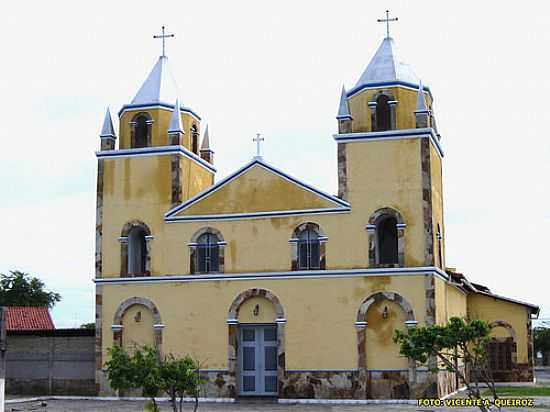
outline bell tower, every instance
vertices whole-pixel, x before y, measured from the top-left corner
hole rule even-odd
[[[388,27],[387,34],[354,87],[348,90],[342,89],[337,115],[338,133],[334,135],[337,145],[339,197],[351,203],[353,209],[364,211],[370,242],[370,251],[378,247],[372,244],[381,241],[376,239],[384,209],[391,212],[396,218],[390,222],[400,240],[407,244],[399,261],[399,266],[437,266],[444,269],[444,234],[442,188],[442,168],[443,152],[433,113],[433,97],[429,88],[423,85],[411,68],[399,59],[394,39],[390,36]],[[382,264],[374,254],[369,261],[371,265]],[[388,18],[382,21],[388,24],[395,19]]]
[[[97,153],[98,165],[96,245],[96,277],[148,275],[167,272],[162,267],[162,260],[155,261],[154,257],[163,255],[151,253],[155,239],[164,236],[165,226],[163,222],[164,213],[214,184],[215,170],[212,156],[201,156],[199,137],[201,126],[201,117],[189,107],[182,104],[181,95],[169,66],[163,44],[163,52],[130,103],[124,105],[118,113],[119,127],[117,137],[109,109],[106,113],[100,135],[102,145]],[[136,263],[127,259],[128,249],[140,250]],[[162,39],[170,37],[163,32]],[[209,148],[209,136],[206,143]]]

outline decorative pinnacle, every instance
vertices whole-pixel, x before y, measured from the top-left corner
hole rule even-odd
[[[182,127],[179,99],[176,99],[176,100],[173,113],[170,121],[168,129],[168,133],[179,133],[184,134],[183,125]]]
[[[100,138],[111,138],[116,139],[116,135],[114,129],[111,115],[109,107],[107,107],[105,116],[103,124],[100,135]]]
[[[205,132],[204,133],[202,142],[201,147],[201,151],[211,150],[210,149],[209,138],[209,134],[208,123],[205,128]]]
[[[338,113],[336,118],[339,119],[351,119],[351,116],[347,99],[347,94],[344,85],[342,87],[341,98],[340,100]]]
[[[423,86],[422,81],[420,81],[418,90],[417,99],[416,109],[415,112],[418,113],[426,113],[429,111],[427,106],[426,103],[425,95]]]

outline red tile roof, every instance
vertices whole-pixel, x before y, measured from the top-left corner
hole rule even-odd
[[[54,330],[55,327],[47,307],[7,307],[7,318],[6,327],[8,331],[40,330]]]

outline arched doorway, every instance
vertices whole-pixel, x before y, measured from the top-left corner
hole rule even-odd
[[[357,335],[358,367],[361,392],[365,398],[409,398],[414,384],[413,375],[409,374],[410,364],[409,360],[399,354],[399,346],[392,341],[395,329],[403,329],[416,326],[416,320],[411,306],[403,296],[395,292],[376,292],[364,300],[359,309],[356,320]],[[378,375],[375,379],[368,374],[375,370]]]
[[[508,322],[502,321],[495,321],[489,324],[491,328],[491,339],[488,344],[487,351],[489,366],[495,380],[506,380],[508,374],[516,367],[517,359],[517,351],[516,334],[514,329]]]
[[[286,322],[283,309],[277,297],[270,291],[263,289],[250,289],[241,293],[233,302],[228,313],[229,339],[229,375],[235,377],[234,391],[236,396],[277,396],[280,392],[285,368],[284,357],[284,326]]]
[[[161,319],[160,313],[157,307],[151,300],[141,297],[132,297],[122,302],[118,307],[114,315],[112,327],[113,335],[113,344],[122,347],[126,350],[131,350],[137,346],[150,345],[156,348],[159,355],[162,353],[162,338],[164,326]]]

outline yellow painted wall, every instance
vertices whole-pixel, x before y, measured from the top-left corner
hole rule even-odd
[[[422,266],[424,261],[423,215],[422,202],[422,188],[420,154],[420,139],[415,139],[346,143],[349,198],[354,215],[353,224],[367,223],[370,215],[379,208],[388,207],[394,208],[402,214],[407,226],[405,232],[405,266]]]
[[[123,331],[122,335],[123,337],[122,344],[124,349],[128,351],[133,351],[136,347],[148,345],[148,346],[152,346],[154,342],[153,315],[149,309],[142,305],[133,305],[124,314],[122,318]],[[135,320],[139,312],[141,315],[141,319],[139,322]]]
[[[261,287],[272,291],[279,299],[285,311],[286,325],[286,365],[288,369],[353,369],[357,367],[357,338],[355,324],[357,313],[362,302],[373,293],[384,290],[398,292],[409,301],[417,318],[422,324],[425,308],[424,277],[420,276],[400,276],[337,279],[268,280],[251,282],[241,281],[223,281],[135,285],[105,285],[103,291],[103,350],[106,357],[106,349],[112,345],[112,332],[110,327],[115,311],[120,303],[128,298],[136,296],[150,299],[158,307],[162,322],[165,326],[163,340],[163,350],[167,353],[195,355],[205,362],[207,368],[227,368],[228,327],[226,322],[230,305],[240,293],[252,287]],[[377,353],[381,358],[387,350],[394,357],[393,347],[382,347],[378,346]],[[250,310],[245,305],[243,315]],[[274,315],[270,313],[270,323]]]
[[[448,318],[455,317],[467,318],[467,297],[465,293],[460,290],[456,287],[451,285],[446,285],[447,293],[447,310]]]
[[[274,323],[277,317],[275,308],[273,303],[266,299],[261,297],[254,297],[244,302],[240,307],[238,315],[239,323]],[[254,313],[257,304],[258,308],[258,313],[256,316]]]
[[[478,294],[470,294],[468,297],[468,311],[471,319],[480,319],[490,323],[494,321],[503,320],[511,324],[516,333],[517,339],[517,363],[528,363],[527,344],[527,331],[528,309],[524,306]],[[498,335],[499,331],[494,332]]]
[[[353,132],[369,132],[373,131],[371,120],[371,110],[367,105],[379,91],[383,90],[391,93],[398,102],[396,109],[396,128],[401,129],[416,128],[414,112],[416,108],[417,91],[400,87],[393,87],[385,89],[375,89],[365,90],[351,97],[348,101],[351,114],[353,118],[352,129]],[[428,107],[432,104],[429,94],[426,94]]]
[[[171,252],[181,254],[181,251],[166,250],[169,245],[163,245],[164,233],[168,228],[164,221],[164,215],[171,207],[171,155],[135,157],[109,159],[104,159],[103,229],[102,248],[104,277],[120,276],[121,247],[119,240],[123,226],[129,221],[137,219],[148,225],[154,237],[151,244],[151,266],[153,275],[171,273],[179,270],[171,263],[175,260],[170,256]],[[183,195],[190,197],[212,185],[213,175],[200,166],[188,159],[179,157],[182,167]]]
[[[447,322],[447,317],[448,313],[447,308],[447,290],[446,285],[444,281],[434,276],[435,284],[435,291],[436,313],[436,318],[435,320],[437,324],[443,324]]]
[[[399,354],[399,345],[393,342],[393,337],[396,330],[406,330],[404,322],[407,320],[406,315],[399,305],[392,302],[382,301],[374,304],[370,307],[367,315],[366,342],[367,364],[368,369],[408,369],[408,360]],[[387,319],[383,317],[384,308],[388,309],[388,314]]]
[[[151,261],[153,275],[178,274],[189,274],[189,243],[194,233],[206,225],[220,230],[227,244],[225,252],[225,273],[280,271],[291,270],[291,246],[288,241],[297,226],[308,221],[317,223],[328,237],[326,248],[327,269],[368,268],[368,237],[365,227],[371,214],[381,207],[391,207],[400,211],[407,225],[405,232],[405,266],[424,266],[423,215],[421,193],[420,151],[419,140],[353,143],[348,147],[348,165],[351,213],[228,221],[163,223],[163,213],[171,208],[171,175],[170,156],[111,159],[105,161],[104,231],[103,236],[104,276],[117,276],[120,272],[120,245],[117,239],[124,224],[131,219],[140,219],[150,226],[153,235]],[[277,183],[280,179],[260,169],[250,171],[251,177],[242,184],[230,185],[220,190],[219,200],[210,208],[225,212],[234,206],[236,211],[261,209],[269,206],[266,202],[282,207],[287,203],[294,207],[333,206],[329,203],[301,189],[289,189],[286,180],[284,185]],[[195,164],[186,160],[183,165],[184,196],[191,196],[211,183],[212,176]],[[268,197],[256,197],[247,191],[254,186],[272,189]],[[202,206],[196,205],[191,212],[198,213]],[[355,247],[349,247],[349,240],[353,239]],[[279,205],[279,199],[286,201]]]
[[[287,180],[260,166],[256,165],[237,178],[194,205],[183,211],[178,215],[199,215],[272,211],[329,208],[337,207],[334,202],[330,202],[311,192]]]
[[[119,149],[127,149],[131,148],[131,144],[130,123],[141,113],[146,113],[150,115],[153,121],[152,130],[152,146],[168,146],[168,138],[167,132],[172,114],[172,110],[164,109],[149,109],[145,110],[130,110],[123,113],[119,123]],[[183,145],[191,151],[191,146],[190,142],[191,136],[191,129],[192,125],[196,125],[198,131],[200,134],[200,122],[189,114],[185,112],[181,114],[182,124],[184,131]]]
[[[430,141],[430,157],[431,177],[432,199],[432,220],[433,228],[434,260],[435,264],[444,270],[445,264],[445,239],[443,205],[443,193],[442,170],[442,162],[434,146]],[[439,246],[439,242],[437,238],[437,230],[438,224],[440,225],[441,233],[443,237],[441,241],[441,252],[442,262],[440,262],[438,250]]]
[[[182,185],[182,197],[184,201],[205,190],[214,184],[214,174],[198,164],[185,158],[180,156],[179,159],[182,171],[181,179]]]

